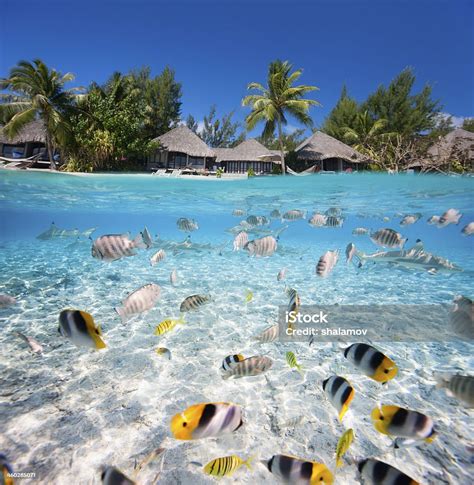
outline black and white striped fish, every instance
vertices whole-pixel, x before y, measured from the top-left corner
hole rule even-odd
[[[340,217],[328,216],[326,219],[324,226],[325,227],[342,227],[344,220],[341,218]]]
[[[195,231],[199,229],[199,227],[197,223],[194,219],[186,218],[179,218],[177,221],[177,225],[178,229],[182,231],[187,233]]]
[[[256,376],[261,374],[265,372],[270,369],[273,363],[272,359],[266,356],[252,356],[236,363],[222,375],[223,379],[227,379],[231,377],[238,378],[246,376]]]
[[[180,306],[180,312],[196,311],[202,306],[210,302],[212,297],[209,295],[203,295],[195,294],[197,295],[192,295],[184,299]]]
[[[152,283],[143,286],[129,294],[122,302],[122,307],[114,308],[119,315],[124,324],[130,316],[142,313],[149,310],[155,306],[161,295],[161,287]]]
[[[150,259],[150,263],[152,267],[165,259],[166,255],[165,251],[162,249],[161,249],[153,255]]]
[[[251,256],[263,257],[270,256],[276,251],[277,247],[277,240],[272,236],[268,236],[261,238],[252,240],[247,243],[244,248],[249,254]]]
[[[373,459],[366,459],[358,463],[358,470],[361,477],[369,483],[367,484],[378,485],[420,485],[419,483],[389,464]]]
[[[334,481],[334,477],[328,468],[324,464],[305,460],[286,455],[275,455],[270,459],[262,462],[272,474],[279,478],[284,483],[294,485],[313,485],[317,484],[326,485],[332,485]]]
[[[345,253],[346,257],[346,262],[347,264],[352,261],[353,258],[356,253],[356,247],[353,243],[349,243],[346,247]]]
[[[238,251],[243,248],[245,247],[249,240],[248,235],[245,231],[242,231],[236,235],[233,242],[233,249],[234,251]]]
[[[334,207],[330,207],[330,208],[326,210],[325,215],[329,217],[335,217],[337,218],[341,216],[342,215],[342,211],[340,208]]]
[[[347,411],[355,393],[354,389],[347,380],[339,376],[331,376],[331,377],[323,381],[322,387],[332,405],[338,412],[339,421],[341,421]]]
[[[339,249],[334,251],[328,251],[321,256],[316,266],[316,274],[321,277],[327,277],[332,271],[335,265],[337,264],[339,256]]]
[[[271,326],[264,330],[261,334],[254,338],[259,342],[262,343],[267,343],[272,342],[276,340],[279,334],[279,325],[277,324]]]
[[[239,362],[243,361],[245,358],[243,355],[239,354],[232,354],[234,355],[229,355],[224,358],[221,366],[222,370],[227,371],[233,367],[233,366]]]
[[[299,309],[301,305],[301,300],[296,290],[290,287],[286,288],[286,293],[289,298],[288,307],[287,311],[289,313],[293,312],[298,313]]]
[[[233,216],[237,217],[241,217],[245,215],[245,211],[241,209],[234,209],[232,213]]]
[[[151,235],[149,231],[146,226],[145,226],[143,231],[141,233],[143,241],[146,246],[146,249],[150,249],[153,245],[153,240]]]
[[[420,213],[416,213],[414,214],[409,214],[404,216],[400,222],[401,227],[402,226],[411,225],[417,222],[422,216],[422,214]]]
[[[311,217],[308,222],[311,226],[316,227],[321,227],[325,226],[327,218],[328,217],[320,213],[313,213]]]
[[[370,239],[376,244],[383,247],[394,248],[403,248],[404,244],[406,243],[407,239],[402,237],[400,233],[392,229],[388,228],[378,230],[370,235]]]
[[[435,374],[436,383],[438,388],[445,388],[449,394],[464,402],[469,408],[474,408],[474,376],[468,376],[448,374]]]
[[[128,257],[136,255],[135,249],[140,248],[145,248],[147,247],[143,240],[141,233],[136,236],[134,240],[130,240],[128,234],[121,234],[123,235],[116,234],[104,235],[98,238],[94,241],[91,249],[91,253],[94,258],[104,261],[110,262],[118,260],[124,257]]]
[[[369,229],[364,227],[358,227],[354,229],[353,228],[352,233],[354,235],[364,235],[369,234]]]
[[[301,210],[295,209],[285,212],[282,216],[282,219],[286,221],[293,221],[303,219],[306,217],[306,212]]]
[[[279,219],[281,218],[281,214],[279,210],[277,209],[273,209],[270,214],[270,218],[275,219]]]
[[[463,235],[468,236],[470,236],[474,234],[474,222],[471,222],[469,223],[463,227],[462,231],[461,231]]]

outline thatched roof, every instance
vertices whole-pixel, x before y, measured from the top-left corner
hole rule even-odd
[[[178,152],[197,157],[214,157],[214,153],[194,132],[184,125],[181,125],[158,137],[153,140],[159,142],[163,148],[170,152]]]
[[[443,137],[442,137],[428,149],[427,154],[434,160],[438,160],[441,162],[448,160],[455,152],[459,153],[462,152],[467,154],[469,159],[474,160],[474,133],[459,128],[452,131]]]
[[[256,161],[275,160],[279,158],[278,152],[268,149],[255,139],[249,139],[242,142],[234,148],[215,148],[214,151],[216,155],[216,162],[229,161],[247,161],[252,162]]]
[[[13,139],[9,139],[0,127],[0,143],[11,144],[20,144],[28,142],[38,142],[45,143],[46,139],[44,123],[40,120],[36,120],[27,124]]]
[[[340,141],[322,132],[317,131],[299,145],[295,151],[299,160],[318,161],[333,158],[339,158],[354,163],[358,163],[366,161],[366,157]]]

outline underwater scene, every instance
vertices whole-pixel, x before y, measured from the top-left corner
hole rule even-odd
[[[474,275],[473,246],[474,219],[473,178],[426,175],[345,174],[298,177],[257,177],[246,180],[190,180],[140,175],[77,175],[3,170],[0,176],[0,346],[2,350],[0,401],[0,459],[2,467],[24,475],[14,483],[107,484],[275,484],[471,484],[474,463],[473,410],[474,405],[472,295]],[[326,310],[350,308],[351,327],[368,324],[370,333],[330,332],[330,339],[295,331],[299,324],[281,317],[305,310],[317,313],[320,306]]]

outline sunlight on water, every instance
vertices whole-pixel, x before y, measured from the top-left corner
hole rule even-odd
[[[101,464],[113,464],[132,477],[134,464],[162,444],[167,451],[139,473],[140,483],[151,483],[159,473],[159,484],[195,484],[215,482],[196,465],[224,455],[257,456],[251,473],[244,467],[220,483],[274,483],[274,477],[257,462],[280,452],[321,462],[334,471],[336,443],[345,428],[354,427],[356,438],[346,456],[345,466],[337,470],[335,483],[356,484],[356,467],[349,461],[372,457],[386,461],[425,484],[468,484],[472,455],[465,447],[472,444],[472,413],[460,402],[434,387],[434,370],[473,373],[473,344],[455,340],[448,342],[388,342],[382,334],[375,344],[398,364],[400,374],[385,387],[369,380],[344,360],[339,343],[258,343],[252,338],[277,321],[278,307],[288,303],[284,285],[297,289],[303,304],[449,304],[455,295],[472,296],[474,264],[472,238],[461,235],[461,227],[474,220],[473,179],[431,176],[347,175],[251,179],[247,181],[176,180],[123,175],[74,176],[70,175],[2,172],[0,176],[1,252],[0,292],[17,297],[18,304],[0,310],[2,359],[0,363],[2,428],[0,450],[15,458],[16,468],[35,471],[41,483],[99,483]],[[448,259],[464,271],[436,274],[369,263],[360,269],[344,263],[344,250],[349,241],[368,254],[378,249],[367,236],[351,235],[356,226],[374,230],[390,226],[408,238],[407,248],[421,238],[427,251]],[[244,408],[244,426],[234,434],[215,439],[181,442],[173,439],[168,428],[171,417],[194,403],[231,401]],[[369,412],[379,404],[395,404],[425,413],[434,420],[438,435],[433,443],[393,450],[390,439],[374,431]],[[245,251],[233,252],[231,228],[247,217],[232,217],[233,209],[269,217],[270,211],[305,210],[307,219],[288,223],[275,218],[260,235],[288,226],[280,235],[277,252],[269,258],[249,258]],[[91,241],[86,237],[35,239],[54,222],[57,228],[82,231],[96,226],[93,238],[109,233],[135,235],[146,226],[157,241],[153,248],[109,264],[91,257]],[[77,347],[58,334],[58,314],[67,307],[89,311],[103,330],[107,350],[96,352]],[[274,360],[273,367],[262,376],[223,380],[219,370],[223,357],[239,352],[247,357],[264,353]],[[162,286],[161,298],[153,309],[122,324],[114,309],[131,292],[149,282]],[[335,372],[348,378],[357,393],[342,424],[322,391],[321,382]],[[180,302],[191,294],[212,294],[213,302],[186,316],[186,323],[159,337],[152,334],[157,324],[166,318],[178,318]],[[314,211],[324,212],[330,207],[340,207],[345,218],[343,228],[313,228],[306,221]],[[340,261],[327,279],[314,275],[318,258],[328,249],[341,251]],[[440,215],[451,207],[464,213],[460,223],[440,229],[425,222],[431,215]],[[179,216],[197,220],[200,229],[191,235],[191,246],[179,245],[187,236],[175,226]],[[32,354],[13,332],[19,331],[38,340],[45,348],[42,356]],[[303,376],[288,367],[284,356],[290,349],[304,368]],[[399,227],[404,214],[421,213],[423,218],[411,226]],[[295,428],[279,429],[278,424],[300,415],[305,419]],[[152,267],[148,259],[162,247],[166,253],[165,260]],[[171,362],[155,354],[157,346],[171,349]],[[168,279],[171,271],[176,268],[179,282],[173,287]],[[287,267],[287,280],[277,282],[277,272]],[[245,303],[249,289],[254,299]]]

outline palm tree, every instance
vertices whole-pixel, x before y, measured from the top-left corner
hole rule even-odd
[[[40,59],[36,59],[32,62],[21,61],[11,70],[8,78],[0,79],[0,90],[8,89],[11,93],[0,93],[0,116],[5,123],[3,130],[9,138],[15,137],[25,125],[38,118],[44,122],[46,133],[46,142],[50,164],[52,169],[56,168],[53,156],[55,145],[64,146],[70,135],[70,126],[68,122],[68,114],[71,110],[75,99],[74,93],[82,88],[64,89],[65,83],[74,80],[74,74],[68,73],[63,75],[54,69],[49,69]]]
[[[246,118],[247,130],[251,130],[261,121],[265,122],[262,138],[267,139],[273,136],[276,128],[278,137],[281,155],[282,175],[286,173],[282,127],[287,124],[287,115],[291,115],[303,125],[312,126],[312,121],[308,113],[310,107],[319,105],[318,101],[302,98],[307,93],[320,88],[305,85],[293,86],[302,74],[301,68],[291,73],[293,66],[287,61],[276,60],[270,63],[269,67],[266,87],[259,83],[253,82],[248,85],[248,90],[256,90],[260,94],[252,94],[243,98],[242,106],[252,106],[252,111]]]

